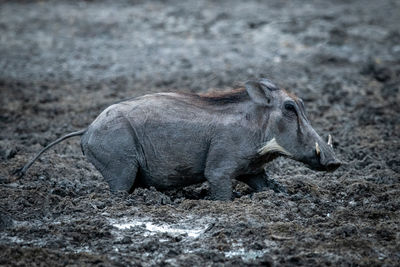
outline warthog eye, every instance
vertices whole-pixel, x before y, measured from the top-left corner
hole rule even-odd
[[[296,113],[296,111],[294,103],[291,101],[287,101],[289,102],[285,102],[284,106],[285,110],[289,112]]]

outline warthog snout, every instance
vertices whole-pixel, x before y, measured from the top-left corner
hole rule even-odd
[[[331,172],[335,170],[341,166],[341,162],[337,160],[329,162],[328,162],[326,166],[327,171]]]
[[[337,159],[333,150],[332,136],[330,135],[329,134],[327,144],[323,143],[320,145],[317,141],[315,144],[315,154],[317,158],[320,165],[319,169],[331,172],[335,170],[341,166],[341,162]]]

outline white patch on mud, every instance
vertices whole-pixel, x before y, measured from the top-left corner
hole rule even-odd
[[[181,222],[173,224],[161,223],[155,223],[148,220],[130,219],[125,218],[118,220],[111,220],[112,225],[120,230],[128,230],[132,228],[138,227],[142,227],[147,231],[143,234],[146,236],[151,235],[158,233],[167,233],[173,236],[186,235],[191,238],[197,238],[207,229],[208,225],[200,226],[194,226],[193,223],[187,222]]]
[[[270,252],[270,249],[254,250],[248,250],[244,248],[243,243],[239,242],[240,243],[233,243],[232,246],[233,249],[224,253],[226,258],[241,257],[243,261],[248,262],[256,259],[261,257]],[[276,243],[272,241],[272,244],[276,245]]]
[[[84,252],[86,253],[90,253],[92,252],[89,247],[90,246],[85,246],[81,247],[74,249],[75,254],[76,253],[80,253]]]
[[[242,258],[243,260],[247,262],[255,259],[261,257],[269,251],[267,249],[259,250],[247,250],[243,248],[239,248],[241,249],[229,251],[224,253],[225,255],[225,257],[230,258],[238,256]]]

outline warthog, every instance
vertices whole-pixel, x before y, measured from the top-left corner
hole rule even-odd
[[[181,187],[205,181],[209,182],[212,199],[227,200],[232,199],[232,178],[245,182],[257,192],[268,187],[268,181],[265,174],[264,165],[280,155],[285,156],[304,163],[314,170],[325,171],[332,171],[338,168],[341,164],[334,154],[331,137],[325,143],[312,127],[306,115],[303,100],[279,88],[267,79],[246,81],[244,87],[229,92],[200,95],[184,93],[157,93],[138,97],[112,105],[104,110],[86,129],[66,135],[50,144],[37,154],[21,171],[22,176],[42,153],[52,146],[69,137],[81,135],[81,149],[88,159],[101,173],[113,191],[123,190],[130,192],[137,187],[154,187],[160,190]]]

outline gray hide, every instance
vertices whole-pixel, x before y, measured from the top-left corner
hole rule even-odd
[[[162,93],[147,95],[113,105],[104,110],[88,128],[81,140],[82,149],[89,160],[101,172],[113,191],[130,191],[139,186],[147,187],[152,186],[161,190],[185,186],[206,181],[210,183],[212,199],[229,200],[232,195],[232,179],[239,179],[258,191],[267,188],[267,180],[264,173],[264,165],[279,155],[283,155],[305,163],[313,169],[331,171],[339,167],[340,163],[335,156],[331,146],[321,139],[311,126],[306,116],[302,100],[278,88],[267,79],[246,82],[245,88],[218,95],[201,95],[178,93]]]

